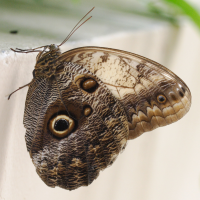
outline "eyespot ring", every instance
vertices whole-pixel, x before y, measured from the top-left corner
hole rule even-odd
[[[49,129],[53,135],[57,137],[62,138],[66,136],[74,129],[75,125],[75,121],[68,116],[63,114],[59,114],[61,115],[58,115],[51,119],[49,125]]]
[[[160,94],[157,96],[157,100],[159,103],[163,103],[162,104],[166,102],[166,97],[164,95]]]

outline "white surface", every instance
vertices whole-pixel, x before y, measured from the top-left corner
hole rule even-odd
[[[59,188],[53,189],[48,187],[42,182],[37,174],[27,151],[24,138],[25,130],[23,126],[23,116],[24,106],[27,88],[19,91],[8,101],[5,96],[17,88],[29,82],[32,78],[32,72],[35,62],[35,54],[16,54],[10,51],[1,52],[0,57],[0,65],[1,69],[0,78],[1,91],[0,89],[0,126],[1,130],[0,135],[0,199],[5,200],[13,200],[23,199],[28,200],[45,199],[52,200],[56,199],[85,200],[120,200],[124,199],[129,200],[196,200],[200,199],[200,133],[199,118],[200,108],[199,104],[200,100],[199,88],[200,82],[199,75],[200,73],[199,62],[200,41],[199,36],[195,29],[184,23],[179,32],[166,25],[155,26],[146,30],[143,29],[130,32],[113,33],[109,35],[95,38],[85,41],[68,42],[62,49],[65,50],[79,46],[94,45],[121,49],[139,54],[155,60],[166,65],[179,76],[184,80],[191,90],[193,100],[191,109],[185,117],[176,123],[166,127],[160,128],[152,132],[146,133],[136,139],[129,142],[127,147],[112,166],[100,173],[100,176],[90,186],[80,188],[71,192]],[[22,46],[30,45],[35,42],[31,40],[31,44],[22,43]],[[9,49],[6,45],[4,49]]]

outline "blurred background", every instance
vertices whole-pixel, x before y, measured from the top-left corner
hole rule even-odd
[[[5,200],[27,200],[46,199],[51,200],[55,199],[86,200],[161,200],[200,200],[200,116],[200,95],[199,91],[200,75],[200,0],[194,0],[106,0],[56,0],[0,0],[0,66],[1,70],[0,77],[0,131],[0,199]],[[58,44],[62,42],[75,25],[94,5],[95,7],[91,14],[94,17],[77,30],[66,44],[61,47],[63,51],[82,46],[98,46],[114,48],[132,52],[152,59],[162,64],[170,69],[183,79],[190,89],[192,94],[192,106],[188,114],[181,120],[171,125],[144,134],[135,140],[129,141],[125,150],[118,158],[112,166],[100,173],[99,177],[89,187],[82,187],[73,191],[67,191],[60,188],[49,188],[42,182],[37,174],[27,151],[24,138],[25,132],[23,125],[23,114],[27,88],[19,91],[8,102],[6,96],[20,86],[28,83],[32,78],[32,72],[34,68],[36,54],[17,54],[11,51],[10,48],[31,48],[54,43]]]

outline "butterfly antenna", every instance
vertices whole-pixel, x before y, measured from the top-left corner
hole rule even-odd
[[[10,94],[9,93],[8,100],[9,100],[12,95],[13,94],[19,90],[25,87],[30,85],[31,82],[27,84],[18,88],[18,89],[14,91]]]
[[[71,36],[71,34],[72,36],[74,32],[79,28],[81,27],[79,26],[81,26],[91,18],[93,16],[90,17],[77,27],[74,31],[70,33],[66,39],[61,43],[62,44],[58,46],[60,46],[66,42]]]
[[[91,16],[82,23],[80,24],[81,21],[95,8],[94,6],[81,20],[77,23],[68,35],[60,45],[58,45],[58,47],[64,44],[71,36],[79,27],[80,29],[80,25],[81,26],[91,18],[93,16]]]

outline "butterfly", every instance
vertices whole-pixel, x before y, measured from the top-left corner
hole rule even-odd
[[[121,50],[102,47],[81,47],[62,53],[59,47],[66,42],[73,33],[84,23],[91,18],[89,18],[78,27],[79,22],[65,40],[59,45],[52,44],[32,49],[12,49],[13,51],[23,53],[38,52],[32,81],[28,84],[20,88],[27,86],[29,87],[25,104],[24,119],[24,125],[26,129],[26,133],[25,138],[28,151],[38,174],[43,181],[50,187],[58,186],[65,189],[71,190],[91,184],[98,176],[100,171],[110,166],[114,162],[118,155],[126,146],[128,140],[133,139],[145,132],[150,131],[156,128],[170,124],[182,118],[189,110],[191,103],[191,94],[189,89],[185,83],[176,75],[168,69],[154,61],[139,55]]]

